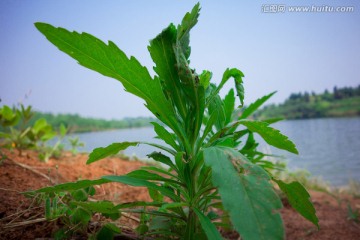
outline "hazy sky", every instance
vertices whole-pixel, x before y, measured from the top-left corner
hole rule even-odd
[[[49,42],[38,32],[33,23],[39,21],[81,32],[87,32],[105,41],[112,40],[128,55],[132,55],[151,70],[153,65],[147,50],[148,41],[153,38],[171,22],[178,24],[186,12],[190,10],[197,1],[163,0],[101,0],[94,1],[84,0],[0,0],[0,97],[3,104],[13,105],[22,100],[25,105],[31,105],[37,110],[56,113],[78,113],[82,115],[107,119],[150,115],[142,101],[124,91],[121,83],[80,66],[73,59],[61,52]],[[281,102],[293,92],[306,91],[322,92],[325,88],[330,90],[335,86],[357,86],[360,82],[360,1],[324,1],[284,0],[279,2],[285,5],[285,11],[280,13],[268,13],[272,8],[268,4],[279,4],[274,0],[232,1],[228,0],[218,1],[201,1],[202,8],[198,25],[191,31],[191,43],[192,49],[191,66],[200,72],[205,68],[213,72],[213,81],[218,83],[226,67],[237,67],[245,73],[245,104],[249,104],[256,99],[272,91],[279,91],[270,102]],[[321,6],[325,7],[350,6],[354,7],[354,12],[290,12],[290,6]],[[233,86],[229,83],[225,86],[225,91]],[[30,92],[30,97],[23,99]]]

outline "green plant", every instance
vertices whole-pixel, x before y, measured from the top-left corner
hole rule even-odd
[[[17,149],[20,155],[22,154],[22,150],[27,149],[36,149],[39,153],[39,158],[44,161],[48,161],[49,157],[59,154],[62,149],[61,142],[65,135],[67,130],[64,126],[60,126],[59,141],[53,146],[48,146],[47,142],[57,136],[57,134],[53,129],[51,125],[43,118],[38,119],[32,124],[28,124],[34,115],[31,106],[25,108],[21,103],[20,108],[15,108],[11,109],[10,107],[5,105],[0,108],[0,123],[3,130],[0,134],[2,146],[11,149]]]
[[[119,204],[114,207],[120,212],[140,213],[142,221],[136,231],[143,236],[159,236],[171,239],[222,239],[216,226],[229,228],[238,231],[243,239],[284,239],[284,230],[282,220],[278,211],[283,206],[273,187],[271,180],[284,192],[292,206],[303,216],[318,227],[318,221],[309,194],[299,182],[286,183],[273,177],[268,170],[277,166],[265,160],[266,155],[256,150],[258,145],[253,134],[259,134],[269,145],[298,154],[294,144],[285,136],[268,125],[278,120],[254,121],[246,119],[275,93],[268,94],[247,107],[240,116],[233,119],[235,104],[235,90],[242,106],[244,100],[243,73],[236,68],[226,69],[219,85],[210,82],[213,73],[206,70],[199,74],[189,66],[190,60],[189,32],[197,22],[200,8],[198,3],[190,13],[186,14],[181,23],[177,27],[171,24],[152,40],[148,49],[155,64],[154,69],[157,75],[152,79],[147,69],[133,57],[128,58],[112,41],[107,44],[87,33],[72,32],[43,23],[35,23],[36,27],[51,42],[61,50],[75,59],[82,65],[121,82],[127,91],[143,99],[146,106],[166,127],[157,123],[152,123],[158,138],[163,140],[165,145],[146,142],[128,142],[114,143],[106,147],[95,149],[89,156],[88,165],[132,146],[146,144],[156,147],[168,155],[158,152],[152,152],[148,156],[168,167],[168,171],[158,167],[144,167],[121,176],[113,175],[96,180],[84,180],[73,183],[37,190],[36,193],[55,194],[64,191],[74,191],[81,188],[112,182],[118,182],[148,188],[152,202],[138,202]],[[220,90],[233,77],[236,86],[222,99],[219,95]]]
[[[348,219],[356,222],[359,222],[360,220],[359,215],[360,217],[359,210],[357,209],[353,210],[350,204],[350,203],[347,204],[348,210]]]
[[[9,148],[14,148],[18,150],[20,155],[23,149],[37,148],[38,143],[42,144],[53,138],[56,135],[51,126],[47,123],[45,119],[38,119],[32,126],[28,126],[28,122],[29,122],[33,115],[31,105],[26,108],[22,105],[20,105],[20,109],[15,108],[13,109],[5,105],[0,109],[0,121],[2,128],[3,126],[4,131],[0,133],[2,138],[4,139],[3,146]]]
[[[68,138],[69,144],[70,142],[71,149],[72,150],[70,150],[73,155],[76,155],[78,153],[78,149],[79,147],[83,147],[84,145],[84,143],[82,142],[80,142],[79,137],[71,137],[73,138]]]
[[[22,104],[20,109],[15,109],[17,108],[11,109],[9,106],[5,105],[0,108],[0,122],[1,126],[4,130],[0,132],[1,139],[3,137],[2,146],[10,148],[15,148],[19,150],[19,154],[21,155],[21,150],[33,146],[33,145],[28,136],[30,129],[25,127],[26,122],[32,117],[31,111],[31,107],[24,108]],[[19,122],[22,120],[22,123]]]
[[[59,158],[64,148],[63,144],[62,143],[68,131],[66,127],[62,124],[61,124],[59,128],[59,132],[58,134],[54,133],[57,137],[58,138],[55,144],[51,146],[46,144],[46,141],[42,140],[40,145],[37,148],[39,152],[39,156],[40,160],[45,161],[43,162],[48,162],[49,158],[52,157]]]
[[[93,215],[100,214],[105,218],[110,219],[116,219],[120,217],[118,211],[112,202],[105,201],[92,202],[87,200],[96,194],[95,187],[89,186],[71,191],[63,191],[57,194],[49,194],[51,195],[41,194],[36,196],[43,199],[45,203],[45,216],[48,221],[59,220],[60,222],[60,228],[53,233],[55,239],[68,239],[76,235],[84,236],[90,231],[91,233],[88,239],[111,239],[115,233],[119,233],[122,231],[112,223],[106,223],[94,225],[92,229],[88,229],[88,225]]]

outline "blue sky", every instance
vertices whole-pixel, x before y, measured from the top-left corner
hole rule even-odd
[[[186,12],[190,10],[197,1],[143,0],[126,1],[120,0],[93,1],[89,0],[34,0],[30,1],[10,0],[0,0],[0,92],[1,104],[13,105],[21,101],[26,105],[31,105],[36,109],[44,112],[63,113],[78,113],[84,116],[111,119],[119,119],[124,117],[151,116],[142,101],[124,91],[119,82],[82,67],[47,41],[36,29],[32,23],[39,21],[81,32],[87,32],[105,41],[112,40],[128,55],[132,55],[151,70],[153,65],[147,50],[148,42],[171,22],[178,24]],[[213,81],[218,83],[226,67],[237,67],[245,73],[245,105],[272,91],[279,91],[270,102],[280,103],[293,92],[306,91],[321,92],[326,89],[330,90],[335,86],[356,86],[360,84],[360,1],[303,1],[289,0],[281,1],[286,7],[285,13],[265,13],[261,10],[269,4],[279,4],[276,0],[236,1],[201,1],[202,8],[198,25],[191,31],[191,66],[199,72],[205,69],[213,71]],[[353,6],[355,11],[344,13],[335,12],[297,13],[287,11],[289,6]],[[228,84],[225,88],[223,94],[232,86]]]

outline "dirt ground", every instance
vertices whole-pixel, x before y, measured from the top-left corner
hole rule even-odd
[[[52,159],[47,163],[40,162],[35,152],[25,151],[20,158],[17,153],[12,153],[6,150],[1,150],[6,156],[0,163],[0,239],[12,240],[19,239],[51,238],[51,234],[57,227],[56,222],[44,222],[44,209],[38,206],[30,199],[25,198],[20,192],[31,190],[64,182],[86,179],[95,179],[105,175],[124,174],[142,166],[146,163],[134,161],[126,161],[116,158],[110,158],[89,165],[85,164],[87,157],[86,153],[73,156],[69,153],[65,153],[61,159]],[[288,204],[284,203],[284,207],[281,212],[286,228],[286,239],[293,240],[331,240],[353,240],[360,239],[360,224],[348,219],[348,212],[347,205],[350,204],[352,208],[360,211],[360,199],[356,199],[350,196],[342,196],[341,199],[336,199],[325,193],[311,191],[312,200],[316,209],[320,222],[320,230],[304,219],[291,208]],[[128,202],[134,200],[150,200],[145,188],[136,188],[116,183],[110,183],[97,188],[96,199],[110,199],[116,202]],[[134,227],[134,223],[125,219],[122,224],[129,228]],[[227,239],[239,239],[236,234],[226,234]]]

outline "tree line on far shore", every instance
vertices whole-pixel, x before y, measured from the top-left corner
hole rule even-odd
[[[335,86],[332,91],[325,90],[323,93],[317,94],[313,92],[293,93],[281,104],[271,104],[264,107],[256,113],[255,118],[259,119],[278,118],[278,117],[288,119],[299,119],[316,118],[333,117],[360,116],[360,85],[356,87],[347,87],[339,88]]]
[[[29,123],[29,124],[33,124],[37,119],[44,118],[46,119],[48,123],[56,129],[60,127],[61,124],[63,124],[72,132],[88,132],[115,129],[136,128],[150,126],[150,122],[155,121],[155,119],[150,117],[144,117],[126,118],[119,120],[109,120],[93,118],[89,118],[83,117],[78,114],[55,114],[49,113],[35,112],[33,117]]]

